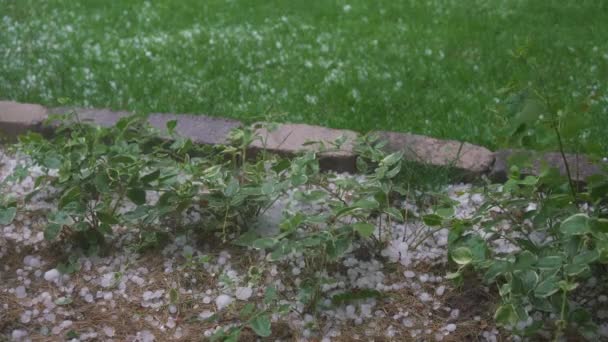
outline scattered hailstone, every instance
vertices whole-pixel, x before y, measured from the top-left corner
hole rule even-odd
[[[15,290],[15,295],[18,299],[22,299],[27,297],[27,295],[26,290],[24,286],[18,286]]]
[[[228,306],[232,303],[233,299],[230,296],[223,294],[221,295],[220,295],[216,298],[215,302],[218,310],[222,310],[224,308]]]
[[[51,282],[58,280],[60,276],[60,272],[56,269],[52,269],[46,272],[45,271],[44,278],[45,280]]]
[[[11,334],[11,337],[13,341],[20,341],[28,335],[27,331],[20,329],[15,329],[17,330],[13,330]]]
[[[238,287],[236,290],[236,291],[235,295],[238,300],[247,300],[252,296],[253,290],[249,287]]]
[[[445,328],[446,331],[450,332],[454,332],[456,329],[456,325],[452,323],[450,324],[448,324]]]
[[[424,292],[419,295],[419,299],[424,302],[428,302],[428,301],[432,300],[432,296],[426,292]]]
[[[437,287],[435,291],[436,295],[441,296],[444,294],[445,290],[445,286],[441,285],[442,286]]]
[[[108,337],[113,337],[115,334],[115,329],[111,327],[107,326],[104,326],[102,330],[103,330],[104,334]]]
[[[213,316],[213,312],[209,311],[210,310],[205,310],[199,314],[199,317],[204,320],[205,320]]]
[[[41,263],[40,258],[33,256],[29,255],[24,258],[23,263],[27,266],[28,266],[32,268],[36,268],[40,267]]]
[[[141,342],[151,342],[155,341],[155,336],[148,330],[137,332],[136,341]]]

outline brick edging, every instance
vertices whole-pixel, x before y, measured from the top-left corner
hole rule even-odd
[[[385,149],[390,152],[402,151],[406,160],[428,166],[457,170],[460,175],[468,179],[479,177],[485,175],[494,181],[505,182],[508,169],[508,158],[517,151],[511,150],[501,150],[493,152],[484,147],[453,140],[444,140],[415,134],[380,131],[374,133],[387,142]],[[354,148],[358,133],[348,130],[343,130],[303,124],[278,124],[277,129],[269,132],[264,129],[258,130],[264,141],[256,141],[250,146],[252,152],[258,152],[263,149],[286,156],[292,156],[303,150],[313,150],[319,152],[320,162],[322,170],[356,173],[356,160],[357,154]],[[104,126],[114,125],[121,117],[131,114],[125,111],[66,107],[46,108],[37,104],[20,103],[11,101],[0,101],[0,137],[12,139],[29,130],[39,131],[49,114],[57,114],[73,111],[84,121]],[[201,115],[152,113],[148,116],[148,120],[153,127],[163,130],[168,120],[177,120],[176,131],[196,143],[214,145],[227,143],[230,130],[243,126],[241,121]],[[587,156],[568,154],[567,158],[570,165],[576,165],[575,180],[582,183],[589,176],[605,172]],[[535,163],[532,168],[524,170],[524,173],[539,175],[543,161],[565,173],[565,169],[561,155],[554,153],[543,153],[535,158]],[[343,136],[344,140],[339,149],[333,148],[332,142]],[[325,149],[318,145],[307,145],[306,141],[322,141]]]

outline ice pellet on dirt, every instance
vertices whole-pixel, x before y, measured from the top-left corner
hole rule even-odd
[[[253,290],[249,287],[238,287],[236,290],[235,295],[238,300],[247,300],[252,296]]]
[[[435,291],[436,295],[441,296],[444,294],[445,290],[445,286],[444,285],[440,285],[442,286],[437,287]]]
[[[213,312],[209,311],[210,310],[205,310],[199,314],[199,317],[203,320],[205,320],[212,316],[213,316]]]
[[[452,324],[449,324],[445,326],[445,330],[449,332],[454,332],[456,329],[457,328],[455,324],[451,323]]]
[[[155,341],[155,336],[148,330],[145,330],[138,332],[136,336],[136,340],[134,341],[141,342],[151,342]]]
[[[18,299],[22,299],[27,297],[27,295],[26,290],[24,286],[18,286],[15,290],[15,295]]]
[[[35,256],[34,256],[29,255],[24,258],[23,263],[27,266],[32,268],[36,268],[40,267],[41,263],[40,258]]]
[[[60,276],[60,272],[56,269],[52,269],[46,272],[45,271],[44,278],[45,280],[50,282],[54,282],[58,280]]]
[[[405,327],[410,328],[414,326],[414,323],[412,319],[407,318],[403,320],[402,323]]]
[[[11,337],[13,341],[22,341],[28,334],[28,332],[24,330],[18,329],[14,330],[13,330],[11,334]]]
[[[407,278],[413,278],[417,275],[412,271],[409,271],[409,270],[404,272],[404,276]]]
[[[110,272],[103,275],[100,281],[100,285],[105,288],[107,288],[113,285],[114,284],[115,276],[114,272]]]
[[[453,319],[458,319],[458,318],[460,314],[460,310],[458,309],[453,309],[450,313],[450,317]]]
[[[432,296],[428,293],[426,292],[424,292],[419,295],[419,299],[424,302],[427,302],[432,300]]]
[[[228,306],[232,303],[233,299],[230,296],[223,294],[221,295],[220,295],[216,298],[215,303],[218,310],[222,310],[224,308]]]
[[[175,328],[176,324],[174,319],[172,318],[174,317],[169,317],[166,323],[166,326],[170,329],[171,329]]]
[[[130,280],[134,283],[140,287],[142,287],[144,285],[145,281],[144,279],[136,275],[132,275],[134,276],[131,276]]]

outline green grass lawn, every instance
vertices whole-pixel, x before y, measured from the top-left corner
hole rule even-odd
[[[504,90],[542,80],[543,87],[559,99],[560,106],[589,115],[596,124],[589,131],[591,138],[603,141],[608,131],[608,0],[350,0],[346,1],[294,0],[160,0],[156,1],[50,0],[0,0],[0,98],[55,105],[63,98],[70,98],[71,104],[148,112],[200,113],[251,120],[267,113],[285,114],[283,120],[365,131],[376,129],[406,131],[465,140],[495,148],[509,117],[502,108],[506,98]],[[533,71],[524,65],[518,53],[540,66]]]

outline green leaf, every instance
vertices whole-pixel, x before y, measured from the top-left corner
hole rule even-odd
[[[261,190],[262,194],[267,195],[271,194],[275,191],[274,182],[267,182],[262,185]]]
[[[275,249],[274,249],[270,255],[270,259],[273,261],[276,261],[281,259],[287,255],[292,252],[293,249],[291,245],[283,240],[280,244],[279,243]]]
[[[179,293],[176,288],[171,288],[169,292],[169,297],[171,305],[172,304],[177,304],[179,300]]]
[[[580,235],[588,233],[591,231],[589,222],[590,224],[589,216],[585,214],[580,213],[571,216],[566,219],[561,223],[560,228],[561,232],[567,235]]]
[[[143,218],[144,217],[149,214],[148,213],[148,207],[146,206],[138,206],[137,208],[131,211],[124,214],[123,217],[127,220],[132,221]]]
[[[356,167],[359,172],[364,174],[367,173],[368,169],[368,165],[367,164],[363,158],[359,156],[356,160]]]
[[[473,259],[473,255],[471,251],[468,247],[458,247],[451,252],[451,257],[453,261],[460,265],[466,265],[470,263]]]
[[[237,240],[233,242],[236,245],[246,247],[251,247],[255,241],[259,238],[259,234],[252,230],[250,230],[242,234],[241,234]]]
[[[437,215],[443,218],[449,218],[453,216],[455,212],[453,207],[446,207],[444,208],[438,208],[435,212]]]
[[[547,256],[540,258],[537,263],[537,267],[542,270],[553,270],[561,267],[563,260],[564,259],[560,256]]]
[[[269,318],[267,314],[263,314],[256,317],[249,322],[249,325],[256,334],[261,337],[267,337],[271,335],[271,323]]]
[[[380,206],[379,205],[378,201],[373,198],[370,197],[370,198],[358,200],[352,206],[352,207],[364,209],[376,209]]]
[[[537,259],[537,256],[531,252],[526,250],[518,254],[517,257],[516,261],[514,265],[514,270],[526,270],[536,263]]]
[[[427,214],[429,215],[424,215],[422,218],[424,223],[428,226],[433,227],[439,226],[442,224],[443,220],[444,219],[440,216],[436,214]]]
[[[106,174],[104,173],[97,173],[94,178],[94,183],[97,190],[101,193],[105,193],[110,192],[109,180]]]
[[[348,249],[350,247],[351,241],[348,237],[342,237],[344,238],[339,238],[335,240],[331,240],[326,243],[326,247],[327,253],[331,260],[336,260],[344,254]]]
[[[79,197],[81,194],[81,187],[80,185],[76,185],[64,191],[59,201],[58,206],[60,209],[66,206],[67,204],[78,201]]]
[[[241,318],[241,319],[245,320],[246,319],[254,312],[255,306],[253,303],[248,303],[240,312],[239,314]]]
[[[494,318],[496,322],[500,325],[515,325],[519,319],[514,306],[511,304],[506,304],[498,307],[495,313]]]
[[[72,223],[72,219],[70,217],[66,212],[62,211],[58,211],[51,213],[49,216],[49,222],[54,223],[61,225],[67,225]]]
[[[574,264],[569,264],[564,267],[564,271],[567,275],[572,277],[577,276],[581,274],[590,270],[589,266],[588,265]]]
[[[376,290],[370,289],[354,289],[356,290],[351,290],[338,294],[334,295],[331,300],[334,305],[342,305],[346,303],[361,300],[372,298],[378,298],[382,297],[382,293]]]
[[[54,223],[49,223],[46,227],[44,231],[44,236],[46,240],[54,240],[58,235],[62,228],[62,226],[58,224]]]
[[[553,276],[544,280],[535,288],[534,292],[535,296],[542,298],[546,298],[558,292],[560,288],[558,282],[558,277]]]
[[[493,262],[492,263],[484,275],[484,282],[489,283],[495,281],[497,277],[507,272],[509,269],[510,264],[507,262],[502,260],[498,260]]]
[[[363,237],[370,237],[373,233],[375,229],[375,227],[373,224],[361,222],[360,222],[353,224],[354,229]]]
[[[51,169],[58,169],[61,167],[62,163],[61,159],[56,155],[49,155],[44,158],[43,165],[48,168]]]
[[[229,182],[224,190],[224,195],[227,197],[232,197],[238,193],[239,187],[240,184],[236,178],[231,178]]]
[[[140,178],[140,181],[145,184],[147,184],[154,181],[158,179],[160,175],[160,170],[158,169],[145,175]]]
[[[523,272],[519,272],[514,276],[516,277],[520,280],[522,287],[522,291],[525,291],[526,294],[533,290],[536,286],[539,280],[539,276],[538,275],[535,271],[531,270],[527,270]]]
[[[599,259],[600,255],[597,249],[592,249],[594,250],[588,250],[582,251],[572,259],[574,264],[578,264],[580,266],[589,264],[594,262]]]
[[[392,218],[398,221],[399,222],[404,222],[404,217],[402,212],[396,208],[393,207],[389,207],[384,209],[385,213],[386,213]]]
[[[304,174],[298,173],[300,174],[292,174],[291,178],[291,182],[294,187],[296,187],[304,184],[308,181],[308,177]]]
[[[573,282],[569,282],[565,280],[562,280],[558,282],[558,284],[561,290],[565,292],[569,292],[573,291],[578,287],[578,283]]]
[[[146,203],[146,193],[143,189],[137,188],[128,189],[127,196],[131,201],[137,205],[142,205]]]
[[[402,159],[402,153],[400,152],[397,152],[390,154],[383,158],[383,159],[381,162],[382,165],[390,167]]]
[[[593,229],[593,230],[604,233],[608,233],[608,219],[604,218],[598,218],[591,221],[591,225]]]
[[[277,291],[275,287],[271,285],[270,285],[266,287],[265,292],[264,299],[264,303],[268,305],[270,303],[278,298]]]
[[[0,207],[0,225],[7,225],[11,223],[15,217],[16,215],[16,211],[17,211],[15,207],[11,207],[5,208]]]
[[[262,238],[256,240],[252,242],[252,247],[258,249],[266,249],[271,248],[277,244],[277,240],[273,238]]]
[[[166,122],[166,127],[169,133],[172,134],[175,129],[177,125],[177,120],[170,120]]]
[[[100,222],[110,225],[118,224],[119,222],[119,220],[114,216],[110,214],[103,212],[97,212],[96,214]]]

